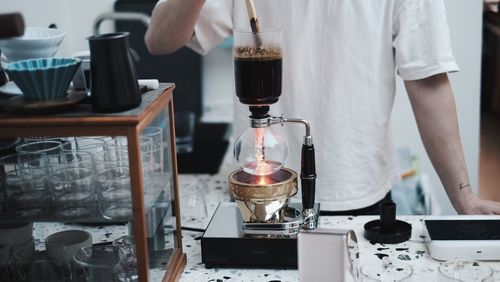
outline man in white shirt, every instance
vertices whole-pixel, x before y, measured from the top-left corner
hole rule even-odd
[[[284,69],[282,94],[278,103],[271,106],[271,113],[307,119],[311,124],[317,152],[317,198],[323,210],[349,213],[373,207],[388,194],[393,183],[398,180],[399,172],[390,135],[389,121],[394,99],[396,73],[403,78],[425,147],[448,195],[457,212],[463,214],[500,214],[500,203],[479,199],[471,190],[458,129],[453,95],[446,73],[459,70],[451,53],[444,3],[440,0],[389,0],[367,1],[333,0],[316,1],[300,0],[256,0],[255,4],[261,27],[280,27],[283,32]],[[204,55],[238,29],[249,30],[249,21],[244,0],[168,0],[159,2],[153,13],[151,23],[146,35],[146,44],[152,54],[170,53],[186,45]],[[235,132],[241,132],[248,124],[248,108],[235,102]],[[292,151],[300,151],[302,128],[291,128],[286,138]],[[291,154],[287,166],[294,168],[299,166],[298,154]]]

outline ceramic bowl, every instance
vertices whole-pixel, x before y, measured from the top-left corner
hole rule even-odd
[[[42,27],[27,27],[23,36],[19,37],[2,40],[0,40],[0,48],[7,59],[11,62],[22,60],[53,57],[56,53],[65,36],[65,32],[61,30]]]
[[[75,254],[82,248],[91,247],[92,245],[92,237],[90,233],[85,231],[79,230],[67,230],[52,234],[46,238],[45,243],[47,255],[49,258],[61,261],[66,265],[72,261]]]
[[[32,239],[33,229],[33,222],[27,223],[4,223],[0,224],[0,245],[16,245],[24,243]]]
[[[58,99],[64,97],[71,81],[81,63],[81,59],[69,58],[47,58],[43,59],[24,60],[9,64],[5,69],[11,80],[13,80],[21,90],[25,99],[35,101],[44,101]]]

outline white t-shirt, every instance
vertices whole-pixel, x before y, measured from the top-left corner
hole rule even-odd
[[[261,27],[277,27],[283,30],[283,88],[279,102],[271,106],[271,114],[309,120],[316,151],[317,184],[316,200],[320,202],[322,210],[346,210],[366,207],[382,199],[399,178],[399,169],[390,131],[389,125],[395,92],[395,73],[405,80],[421,79],[435,74],[459,70],[451,53],[445,9],[442,0],[378,0],[374,1],[330,0],[313,1],[307,0],[254,0]],[[205,54],[232,34],[233,29],[250,29],[245,0],[206,0],[195,27],[195,35],[188,46],[200,53]],[[287,166],[300,172],[300,150],[305,128],[299,125],[286,125],[283,129],[289,148]],[[249,126],[248,107],[239,103],[235,96],[235,117],[234,130],[237,135]]]

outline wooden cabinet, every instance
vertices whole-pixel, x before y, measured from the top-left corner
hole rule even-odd
[[[151,226],[157,227],[160,222],[160,228],[168,228],[170,232],[165,232],[164,242],[160,242],[162,252],[157,252],[156,256],[164,254],[165,263],[158,267],[166,268],[163,281],[172,281],[178,279],[186,262],[186,257],[183,251],[180,222],[178,182],[175,149],[175,138],[173,114],[173,84],[161,84],[159,89],[147,92],[142,95],[142,103],[138,108],[124,112],[109,114],[100,114],[92,112],[90,105],[77,105],[73,110],[58,114],[42,115],[14,115],[0,112],[0,138],[27,137],[50,137],[101,136],[120,137],[128,143],[128,161],[130,176],[131,201],[132,205],[130,214],[131,230],[135,238],[136,245],[137,269],[139,276],[139,281],[151,281],[151,246],[148,247],[148,240],[151,244]],[[163,128],[162,150],[163,168],[160,175],[161,181],[156,181],[154,185],[144,184],[152,177],[143,175],[141,145],[140,138],[144,129],[152,126]],[[61,221],[51,212],[32,218],[17,218],[7,209],[0,209],[0,222],[15,221]],[[152,224],[152,214],[155,204],[163,208],[162,220]],[[75,218],[76,222],[96,221],[99,217],[98,213],[93,216],[82,218]],[[166,193],[161,202],[157,200],[158,192]],[[119,228],[127,228],[125,224]],[[153,195],[153,200],[147,195]],[[35,238],[42,240],[46,238]]]

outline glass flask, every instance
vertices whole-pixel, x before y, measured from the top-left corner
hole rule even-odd
[[[269,175],[281,169],[286,161],[288,150],[287,145],[282,136],[278,134],[270,127],[264,127],[262,128],[249,128],[242,133],[236,141],[234,147],[234,156],[240,167],[247,173],[255,175]]]

